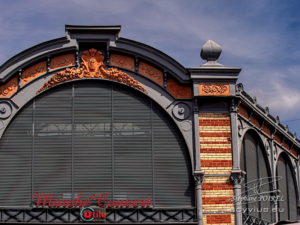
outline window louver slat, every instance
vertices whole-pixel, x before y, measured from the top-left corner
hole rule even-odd
[[[31,176],[32,142],[32,105],[28,105],[22,110],[20,114],[8,128],[5,134],[2,138],[0,144],[1,153],[0,158],[0,205],[3,206],[16,206],[14,205],[27,206],[31,201]]]

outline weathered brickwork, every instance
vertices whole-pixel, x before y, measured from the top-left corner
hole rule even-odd
[[[201,168],[204,172],[205,176],[202,186],[202,207],[204,215],[203,218],[203,224],[234,224],[234,212],[233,196],[234,198],[233,187],[229,178],[232,168],[232,154],[231,137],[230,118],[227,113],[199,113],[200,149],[200,156]]]
[[[216,214],[218,215],[212,214],[206,214],[208,215],[204,215],[203,220],[203,224],[218,224],[227,225],[232,224],[232,221],[234,221],[234,215],[230,214]]]

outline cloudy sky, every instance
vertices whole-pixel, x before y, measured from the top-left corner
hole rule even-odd
[[[107,1],[98,0],[0,0],[1,13],[0,18],[0,64],[21,51],[41,42],[64,36],[64,24],[89,25],[122,25],[121,36],[145,43],[159,49],[174,58],[186,67],[195,67],[203,63],[199,56],[200,49],[207,39],[212,39],[224,47],[219,62],[227,66],[243,68],[238,81],[243,83],[246,90],[251,96],[256,96],[259,104],[269,107],[274,116],[279,115],[282,123],[287,124],[291,130],[300,136],[300,12],[300,4],[298,0],[244,0],[111,0]]]

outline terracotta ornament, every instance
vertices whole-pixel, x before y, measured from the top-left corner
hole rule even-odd
[[[114,68],[106,69],[104,63],[103,64],[104,57],[101,52],[100,52],[95,49],[91,49],[84,52],[81,57],[82,62],[79,68],[67,68],[66,70],[56,73],[49,81],[44,84],[42,88],[39,89],[37,93],[39,93],[49,88],[54,86],[68,81],[81,79],[88,78],[94,78],[110,80],[122,83],[135,88],[147,94],[147,91],[143,88],[141,84],[133,78],[127,74],[119,70]]]

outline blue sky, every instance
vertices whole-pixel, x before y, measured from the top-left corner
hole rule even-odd
[[[207,39],[212,39],[224,47],[219,62],[227,66],[243,68],[238,81],[243,83],[246,90],[250,95],[257,97],[258,103],[264,106],[268,106],[273,116],[279,115],[282,123],[289,125],[290,130],[297,132],[300,138],[300,12],[300,2],[296,0],[283,1],[279,0],[252,0],[248,1],[224,0],[134,0],[63,0],[0,0],[1,13],[0,18],[0,64],[21,51],[41,42],[64,36],[64,24],[95,25],[122,25],[121,36],[127,38],[142,42],[157,48],[174,58],[186,67],[195,67],[203,63],[199,56],[200,49]]]

